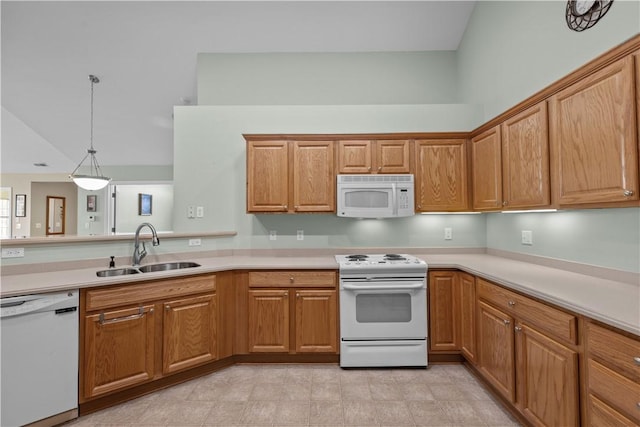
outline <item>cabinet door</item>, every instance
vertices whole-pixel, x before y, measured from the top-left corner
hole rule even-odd
[[[303,353],[323,352],[336,353],[338,348],[337,327],[337,295],[335,290],[296,290],[295,311],[295,322],[296,352]]]
[[[557,201],[561,205],[638,200],[638,135],[634,97],[634,68],[633,57],[629,56],[587,77],[550,98],[550,132],[553,155],[553,169]]]
[[[466,140],[415,140],[415,160],[416,164],[415,173],[415,194],[417,210],[422,212],[437,211],[463,211],[469,209],[468,198]]]
[[[429,345],[431,351],[453,351],[460,350],[460,312],[459,308],[460,302],[460,295],[458,273],[454,271],[433,271],[429,273]]]
[[[518,365],[516,373],[518,384],[518,405],[523,413],[534,425],[547,426],[579,426],[578,367],[578,356],[576,352],[566,347],[525,325],[520,324],[516,328],[516,341]]]
[[[249,290],[248,307],[249,329],[248,333],[249,349],[250,352],[289,352],[290,348],[289,343],[289,290]]]
[[[84,320],[84,398],[90,398],[116,391],[152,380],[154,375],[154,315],[153,305],[113,310],[86,316]]]
[[[468,361],[475,365],[476,361],[476,300],[475,277],[465,273],[458,273],[460,281],[461,303],[461,311],[460,315],[461,321],[460,345],[462,353]]]
[[[289,178],[288,155],[288,141],[248,141],[247,146],[247,212],[286,212],[289,208]]]
[[[479,300],[478,307],[479,312],[478,319],[478,350],[480,369],[486,379],[510,402],[515,402],[515,381],[514,341],[513,320],[510,316]]]
[[[217,359],[217,332],[216,328],[217,300],[214,294],[169,301],[164,303],[163,344],[163,373],[166,374],[181,370]]]
[[[341,174],[367,174],[371,172],[372,168],[372,141],[364,140],[356,140],[352,141],[344,140],[338,142],[338,172]]]
[[[500,210],[502,207],[502,175],[501,152],[501,142],[500,127],[497,126],[471,139],[473,206],[474,210]]]
[[[546,100],[505,121],[502,125],[502,160],[503,174],[502,178],[503,198],[505,209],[519,208],[538,208],[550,206],[551,201],[550,194],[549,161],[548,124]]]
[[[375,173],[399,174],[405,174],[410,173],[410,142],[406,140],[377,140],[375,143],[375,158],[374,162],[375,168]]]
[[[294,142],[292,155],[293,159],[293,211],[298,212],[335,212],[335,195],[336,187],[334,165],[334,141],[308,141],[306,142]]]

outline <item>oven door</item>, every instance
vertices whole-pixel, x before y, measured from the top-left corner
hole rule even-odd
[[[415,279],[396,279],[381,281],[361,280],[363,281],[342,280],[340,294],[340,327],[342,340],[382,340],[425,339],[427,335],[427,323],[426,280]]]

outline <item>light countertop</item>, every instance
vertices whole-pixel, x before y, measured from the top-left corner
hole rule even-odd
[[[521,292],[640,336],[640,284],[633,284],[604,279],[521,261],[485,254],[418,254],[414,254],[427,262],[430,268],[455,268]],[[97,268],[89,268],[41,273],[19,274],[3,276],[0,285],[0,296],[4,297],[135,282],[231,270],[272,269],[338,269],[338,265],[332,255],[300,257],[292,256],[245,256],[234,255],[191,259],[202,266],[188,269],[100,278],[96,276]]]

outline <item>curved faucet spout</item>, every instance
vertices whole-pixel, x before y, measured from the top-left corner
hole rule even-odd
[[[132,264],[134,267],[139,266],[141,260],[147,255],[146,248],[144,242],[142,242],[142,250],[140,250],[140,242],[139,238],[141,230],[145,227],[147,227],[151,230],[152,234],[152,245],[156,246],[160,245],[156,230],[152,224],[146,222],[139,225],[136,230],[135,234],[134,243],[134,250],[132,260]]]

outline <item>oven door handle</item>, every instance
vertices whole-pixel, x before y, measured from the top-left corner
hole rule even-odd
[[[399,291],[404,290],[413,290],[423,288],[425,287],[424,283],[418,283],[411,285],[401,285],[379,286],[360,286],[347,284],[343,284],[342,288],[346,290],[395,290]]]

